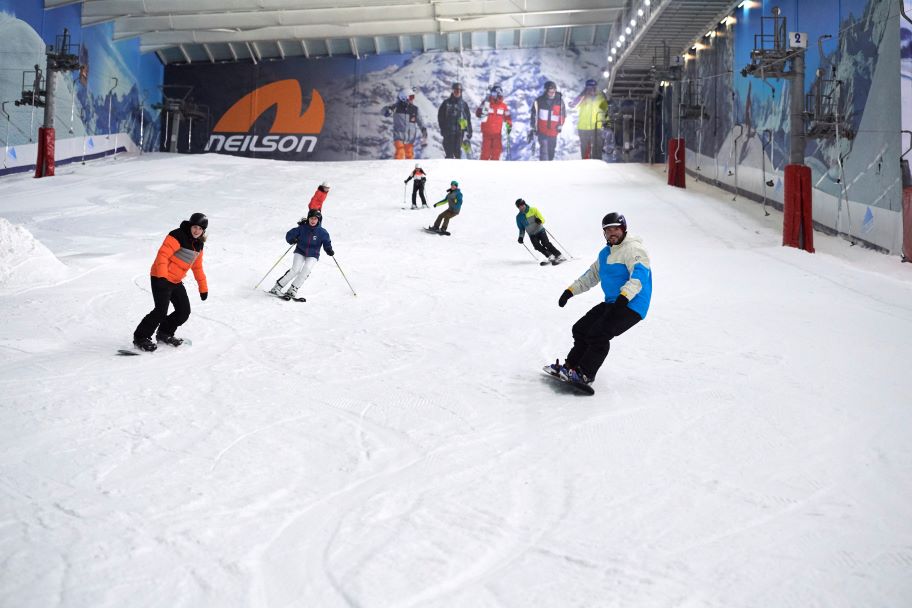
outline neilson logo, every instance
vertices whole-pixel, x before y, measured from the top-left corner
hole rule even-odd
[[[317,142],[317,135],[322,131],[325,115],[324,101],[318,91],[314,89],[309,107],[304,112],[301,89],[297,80],[289,79],[270,83],[252,91],[237,101],[217,122],[206,146],[205,151],[252,152],[312,152]],[[272,106],[276,106],[276,116],[267,136],[261,136],[249,133],[258,118]]]

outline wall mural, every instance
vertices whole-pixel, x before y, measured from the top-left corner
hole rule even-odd
[[[751,193],[773,203],[782,203],[784,166],[789,162],[791,118],[789,114],[790,83],[782,79],[742,74],[742,69],[751,62],[751,52],[763,32],[769,47],[775,28],[769,19],[775,6],[786,20],[787,36],[799,33],[807,43],[805,78],[802,93],[806,97],[807,110],[827,120],[807,122],[808,131],[826,133],[824,137],[808,137],[804,162],[813,170],[815,221],[838,232],[849,234],[888,250],[898,249],[897,212],[901,209],[902,193],[898,162],[900,152],[899,94],[899,45],[896,3],[879,0],[769,0],[747,2],[733,13],[731,20],[703,42],[695,57],[687,62],[682,90],[682,103],[706,107],[701,119],[698,110],[681,122],[681,134],[687,141],[689,170],[704,179]]]
[[[113,24],[103,24],[85,28],[80,26],[80,6],[75,4],[45,11],[42,0],[0,0],[0,54],[4,59],[0,75],[0,99],[3,103],[3,113],[0,117],[0,137],[3,143],[3,161],[0,174],[27,170],[34,165],[37,128],[43,124],[44,109],[30,106],[16,106],[14,102],[23,96],[23,72],[33,71],[36,64],[44,71],[46,62],[45,47],[54,43],[67,27],[83,70],[57,74],[57,96],[54,115],[58,163],[105,155],[125,146],[138,146],[141,139],[145,150],[157,149],[159,112],[151,107],[160,102],[163,67],[155,55],[140,55],[138,40],[113,42]]]
[[[604,48],[526,49],[369,56],[360,59],[341,57],[313,60],[291,58],[269,63],[168,66],[165,71],[165,90],[186,91],[207,113],[205,120],[181,125],[178,150],[184,152],[216,152],[256,157],[314,160],[318,161],[395,158],[395,106],[401,93],[410,98],[416,128],[405,133],[415,158],[444,158],[444,138],[438,123],[439,106],[452,95],[452,84],[461,83],[460,97],[466,102],[470,114],[463,134],[471,133],[467,146],[459,151],[461,157],[479,158],[482,152],[481,118],[475,113],[480,107],[484,118],[490,110],[482,107],[493,85],[498,85],[512,119],[512,130],[508,138],[504,122],[501,159],[526,160],[540,157],[539,138],[529,139],[532,105],[550,79],[557,85],[554,106],[559,110],[562,100],[566,114],[556,139],[555,159],[580,159],[580,144],[577,132],[578,112],[570,107],[589,79],[597,79],[601,88]],[[602,148],[606,161],[621,156],[613,137]],[[642,133],[637,142],[642,147]]]

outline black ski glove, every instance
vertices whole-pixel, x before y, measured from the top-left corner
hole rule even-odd
[[[520,244],[523,244],[524,240],[523,236],[519,236],[521,237],[518,237],[518,241],[516,241]]]
[[[542,220],[538,218],[534,218],[535,223],[539,225],[543,224],[542,223]]]
[[[617,307],[627,307],[629,301],[627,297],[622,294],[615,299],[614,305]]]
[[[203,302],[204,301],[206,300],[208,296],[208,292],[200,292],[200,298]]]
[[[559,299],[558,303],[560,307],[564,307],[569,299],[574,295],[570,290],[564,290]]]
[[[331,256],[330,257],[334,256],[334,251],[331,249],[330,249],[326,251],[327,255]]]

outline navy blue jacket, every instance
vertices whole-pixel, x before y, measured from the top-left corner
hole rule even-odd
[[[334,255],[329,233],[318,223],[316,227],[311,227],[307,221],[288,231],[286,235],[286,241],[290,244],[298,243],[294,253],[299,253],[306,257],[312,257],[319,258],[321,246],[330,256]]]

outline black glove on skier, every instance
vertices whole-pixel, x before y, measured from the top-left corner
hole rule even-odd
[[[542,223],[542,220],[538,218],[534,218],[534,222],[539,225],[543,224]]]
[[[570,290],[564,290],[559,299],[558,303],[560,307],[564,307],[569,299],[574,295]]]
[[[614,303],[615,307],[627,307],[629,301],[627,297],[622,294],[616,298]]]
[[[518,237],[518,241],[516,241],[520,244],[523,244],[524,240],[523,236],[519,236],[521,237]]]
[[[200,294],[200,298],[203,302],[204,301],[206,300],[208,296],[208,292],[201,292]]]
[[[330,249],[326,251],[327,255],[331,256],[330,257],[334,256],[334,251],[331,249]]]

